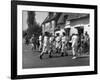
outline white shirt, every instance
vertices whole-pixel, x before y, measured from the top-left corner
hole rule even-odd
[[[50,44],[54,39],[54,37],[50,37],[49,40]]]
[[[63,36],[62,38],[62,42],[66,42],[66,36]]]
[[[48,42],[48,37],[46,36],[44,36],[44,41],[43,42],[44,46],[46,46]]]
[[[77,35],[73,35],[72,38],[72,47],[73,47],[77,46],[78,42],[78,36]]]
[[[39,41],[41,41],[42,40],[42,36],[40,35],[39,37]]]
[[[58,42],[59,42],[61,38],[60,37],[59,35],[58,38],[57,36],[55,40]]]

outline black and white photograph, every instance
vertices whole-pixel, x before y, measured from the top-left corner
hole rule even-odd
[[[96,41],[95,43],[96,37],[96,33],[95,29],[97,29],[96,20],[96,6],[92,6],[78,5],[82,7],[79,7],[74,5],[71,8],[71,4],[63,4],[67,6],[66,7],[59,3],[60,7],[56,6],[59,4],[48,3],[46,6],[46,3],[41,3],[41,5],[39,5],[40,3],[33,2],[33,6],[32,3],[28,2],[28,4],[23,2],[21,3],[19,2],[15,4],[17,4],[17,8],[15,9],[16,13],[12,13],[16,15],[16,19],[14,24],[13,22],[14,27],[16,24],[16,30],[14,28],[11,30],[15,30],[12,32],[16,35],[17,33],[17,39],[13,34],[15,40],[16,44],[17,45],[15,50],[17,51],[16,56],[18,57],[13,56],[18,59],[15,60],[13,57],[16,63],[17,68],[16,66],[17,71],[14,74],[17,72],[17,75],[30,75],[34,77],[36,77],[33,75],[39,75],[43,77],[49,77],[56,74],[57,75],[58,74],[58,76],[62,75],[58,73],[62,73],[65,75],[75,75],[74,73],[79,74],[77,73],[83,74],[87,73],[88,74],[96,73],[96,58],[97,52],[95,48],[96,48]],[[14,31],[16,31],[17,32],[15,34]],[[46,74],[50,74],[51,75],[46,75]],[[12,23],[14,19],[15,18],[13,18]],[[25,5],[20,5],[23,4]],[[13,67],[15,66],[14,64]]]
[[[74,13],[50,12],[32,11],[24,11],[22,12],[22,16],[23,24],[22,22],[23,28],[23,39],[22,43],[23,54],[22,52],[23,69],[32,68],[37,68],[54,67],[61,67],[80,66],[89,66],[90,62],[89,60],[90,52],[90,32],[90,14],[80,13]]]

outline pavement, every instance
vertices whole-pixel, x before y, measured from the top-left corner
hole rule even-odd
[[[74,66],[72,67],[77,66],[88,66],[89,64],[89,56],[87,55],[77,57],[79,58],[73,59],[72,58],[71,53],[72,55],[71,51],[68,52],[69,56],[65,56],[61,57],[61,54],[53,54],[53,57],[51,58],[50,59],[48,54],[46,54],[44,55],[42,61],[39,56],[40,56],[40,53],[37,48],[37,50],[33,50],[33,52],[30,45],[28,45],[28,46],[23,43],[23,47],[22,60],[24,70],[25,69],[34,68],[38,68],[53,67],[68,67],[72,66],[70,67]]]

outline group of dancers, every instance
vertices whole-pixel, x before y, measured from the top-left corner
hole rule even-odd
[[[66,37],[64,32],[62,36],[61,36],[58,34],[55,36],[51,34],[49,37],[46,33],[45,33],[43,41],[43,44],[41,44],[42,43],[40,38],[39,41],[40,42],[41,46],[40,44],[39,51],[42,47],[42,51],[40,55],[40,59],[42,59],[42,56],[46,53],[50,54],[49,55],[49,57],[52,57],[52,53],[61,53],[61,57],[62,56],[64,55],[64,51],[67,41],[67,37]],[[42,36],[38,37],[41,38],[41,37]]]
[[[40,35],[38,39],[39,43],[40,58],[41,59],[42,59],[44,54],[49,54],[50,59],[52,57],[54,53],[59,53],[62,55],[60,56],[68,55],[67,51],[69,46],[69,43],[72,45],[70,46],[72,50],[72,55],[73,55],[72,59],[75,59],[78,52],[78,49],[80,38],[82,43],[82,41],[86,43],[88,41],[89,41],[89,34],[88,36],[86,32],[83,39],[83,37],[78,35],[79,34],[72,34],[69,38],[69,35],[68,37],[64,31],[61,36],[58,32],[56,35],[45,32],[45,34],[44,35]],[[80,48],[82,46],[81,44]],[[89,44],[89,42],[87,43]]]

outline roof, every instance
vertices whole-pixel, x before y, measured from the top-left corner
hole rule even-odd
[[[78,18],[89,16],[87,15],[89,14],[82,13],[57,13],[57,14],[52,16],[52,17],[47,16],[45,20],[44,20],[42,24],[46,23],[53,20],[53,19],[58,20],[57,23],[58,24],[62,24],[66,22],[64,20],[65,16],[67,20],[79,19]]]
[[[57,14],[52,16],[52,17],[47,16],[43,23],[42,24],[46,23],[55,19],[56,20],[60,17],[61,13],[57,13]]]
[[[87,16],[89,14],[77,13],[62,13],[57,23],[57,24],[61,24],[65,23],[64,18],[66,17],[67,20],[71,20],[76,19]]]
[[[67,13],[68,15],[67,21],[68,20],[76,19],[88,16],[88,14],[80,13]]]
[[[44,20],[42,24],[46,23],[46,22],[49,18],[49,16],[47,16],[45,20]]]
[[[66,22],[64,20],[64,16],[66,16],[66,14],[64,13],[62,13],[61,16],[60,16],[58,21],[57,24],[60,24]]]

